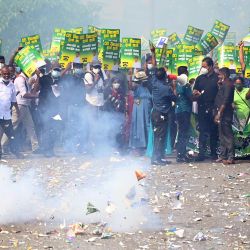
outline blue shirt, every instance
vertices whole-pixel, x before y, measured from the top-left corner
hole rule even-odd
[[[187,84],[183,86],[182,86],[179,84],[177,84],[176,89],[177,97],[176,104],[175,113],[188,112],[190,112],[191,114],[192,108],[192,103],[191,99],[192,95],[192,91],[190,86],[191,85]]]
[[[169,85],[166,85],[165,81],[161,80],[161,81],[157,79],[154,77],[152,80],[152,93],[153,105],[153,109],[162,113],[168,113],[168,112],[172,106],[172,101],[176,101],[176,97],[173,92]]]

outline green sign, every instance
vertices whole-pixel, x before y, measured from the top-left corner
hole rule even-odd
[[[103,49],[103,62],[102,60],[104,70],[112,70],[116,67],[117,69],[119,65],[119,58],[120,44],[119,42],[105,41],[104,40]]]
[[[85,64],[90,63],[93,59],[93,58],[97,56],[98,50],[98,34],[96,33],[88,33],[90,34],[85,34],[81,35],[82,39],[82,43],[81,54],[82,62]]]
[[[37,50],[40,53],[42,53],[42,47],[40,39],[40,36],[38,35],[31,35],[33,36],[29,36],[21,38],[20,46],[23,47],[29,46],[30,47],[33,49]]]
[[[58,53],[57,52],[53,52],[50,50],[43,50],[43,54],[42,52],[44,58],[47,59],[52,62],[52,61],[56,61],[58,56]]]
[[[212,28],[211,33],[217,40],[218,41],[223,42],[225,39],[228,32],[230,28],[231,27],[227,25],[218,20],[216,20]]]
[[[184,37],[183,39],[183,43],[189,45],[196,45],[200,40],[204,31],[202,30],[189,25],[186,32]]]
[[[53,32],[51,47],[51,51],[55,52],[59,52],[60,50],[61,41],[64,41],[65,35],[68,31],[69,32],[77,34],[82,34],[83,30],[83,28],[81,27],[77,28],[73,28],[69,30],[63,29],[57,29],[59,28],[54,29],[54,34]]]
[[[122,38],[121,53],[121,62],[120,64],[121,68],[141,68],[141,39],[135,38]]]
[[[15,57],[15,62],[22,70],[28,77],[30,77],[35,73],[36,69],[45,65],[46,65],[45,61],[39,53],[39,52],[32,48],[28,46],[26,46],[26,47],[19,51]]]
[[[235,54],[236,56],[235,50],[235,46],[230,46],[230,45],[228,46],[220,46],[218,49],[218,56],[217,54],[218,60],[218,65],[220,68],[223,67],[228,67],[230,69],[235,69],[236,71],[236,67]]]
[[[168,36],[168,47],[170,48],[174,48],[176,45],[181,44],[181,41],[177,34],[178,33],[172,33],[172,34]]]
[[[150,34],[151,36],[151,40],[156,47],[156,44],[159,38],[162,37],[166,37],[167,33],[167,30],[165,29],[154,29],[156,30],[152,30]]]
[[[212,50],[218,45],[218,42],[216,38],[212,33],[208,32],[195,47],[196,51],[200,51],[201,52],[205,55],[209,53]]]
[[[80,34],[70,33],[66,32],[64,42],[60,50],[60,57],[59,62],[62,67],[62,68],[66,68],[67,64],[71,62],[82,63],[81,55],[82,43],[82,35]]]
[[[195,78],[194,79],[199,75],[199,74],[201,67],[202,61],[204,57],[205,56],[196,56],[188,60],[188,67],[189,79]]]

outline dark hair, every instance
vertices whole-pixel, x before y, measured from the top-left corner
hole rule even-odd
[[[182,74],[188,74],[188,70],[186,66],[179,66],[177,69],[178,76],[180,76]]]
[[[195,80],[195,78],[191,78],[189,81],[190,84],[194,84]]]
[[[156,78],[159,80],[165,80],[166,78],[166,72],[164,68],[162,66],[160,69],[159,67],[156,71]]]
[[[230,72],[229,68],[225,67],[223,67],[219,69],[219,72],[226,76],[228,79],[230,76]]]
[[[237,81],[235,80],[240,80],[243,85],[244,85],[244,78],[240,76],[237,76],[233,79],[235,83]]]
[[[206,62],[209,67],[213,67],[214,66],[214,62],[213,62],[212,58],[208,57],[205,57],[202,61],[202,62]]]
[[[0,56],[0,60],[4,60],[5,62],[5,57],[1,55]]]

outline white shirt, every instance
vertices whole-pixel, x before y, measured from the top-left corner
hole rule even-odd
[[[11,103],[14,102],[12,103],[16,102],[16,93],[15,88],[13,82],[10,81],[8,85],[6,86],[1,79],[0,84],[0,119],[9,120],[11,119]]]
[[[31,102],[31,100],[23,97],[25,94],[29,92],[29,88],[28,79],[22,72],[15,80],[14,83],[17,95],[16,97],[18,106],[19,105],[22,105],[29,106]]]
[[[104,105],[104,96],[103,92],[99,93],[98,94],[98,89],[102,89],[102,91],[104,87],[104,83],[101,77],[93,88],[90,93],[86,93],[86,99],[91,105],[100,107]],[[92,74],[94,73],[87,72],[84,77],[84,82],[86,86],[89,85],[93,85],[94,83],[94,77]],[[107,78],[107,77],[103,69],[101,69],[102,71],[103,77],[105,81]]]

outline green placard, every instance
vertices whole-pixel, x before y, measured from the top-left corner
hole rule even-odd
[[[83,28],[81,27],[77,28],[73,28],[68,30],[64,29],[57,29],[59,28],[54,29],[54,32],[52,38],[51,47],[51,51],[54,52],[60,52],[60,49],[61,41],[65,41],[64,40],[66,32],[69,32],[77,34],[82,34],[83,30]]]
[[[117,68],[119,65],[119,59],[120,43],[118,42],[108,41],[104,41],[103,48],[103,62],[102,60],[104,70],[113,70],[115,66]]]
[[[71,62],[82,63],[82,59],[81,55],[82,47],[83,34],[78,34],[66,32],[65,37],[65,39],[63,45],[60,50],[60,57],[59,62],[63,69],[64,68],[65,68],[69,62]]]
[[[106,41],[120,42],[120,29],[107,29],[105,28],[100,30],[100,46],[98,47],[99,51],[99,58],[102,62],[103,58],[103,52],[105,40]]]
[[[82,37],[82,45],[81,54],[82,62],[85,64],[90,63],[93,59],[93,58],[97,56],[98,50],[98,34],[96,33],[90,33],[88,34],[84,34],[80,37]]]
[[[33,49],[28,46],[26,46],[26,47],[19,51],[15,57],[15,62],[22,70],[28,77],[30,77],[35,73],[36,69],[45,65],[46,65],[45,61],[39,53],[39,52],[34,49]]]
[[[162,28],[158,29],[156,29],[151,31],[150,35],[151,37],[151,41],[152,41],[155,46],[157,42],[160,37],[166,37],[167,35],[167,30]]]
[[[40,39],[40,36],[36,34],[36,35],[29,36],[21,38],[20,46],[23,47],[29,46],[31,48],[36,50],[40,53],[42,53],[42,47]]]
[[[196,45],[200,40],[204,31],[198,28],[192,27],[194,26],[189,25],[183,39],[182,43],[189,45]]]
[[[141,64],[141,39],[135,38],[122,38],[121,53],[121,62],[120,64],[121,68],[136,68],[138,67],[136,66]]]
[[[230,26],[225,24],[222,22],[218,20],[216,20],[212,28],[211,33],[213,35],[216,37],[217,41],[222,42],[224,41],[228,32],[230,28]]]
[[[47,59],[52,62],[52,61],[56,61],[58,57],[58,53],[57,52],[53,52],[49,50],[43,50],[43,53],[42,54],[45,59]]]
[[[172,58],[172,64],[171,71],[173,74],[177,74],[177,68],[180,66],[188,66],[188,60],[193,57],[195,53],[194,48],[195,50],[195,46],[194,45],[190,45],[178,44],[173,51]]]
[[[212,33],[208,32],[195,47],[196,51],[202,52],[205,56],[207,54],[212,50],[218,45],[218,42],[216,38]]]
[[[177,34],[178,33],[172,33],[172,34],[168,36],[168,48],[174,48],[176,45],[181,44],[181,41]]]
[[[236,71],[236,62],[235,58],[236,54],[235,50],[235,46],[231,46],[229,45],[227,46],[220,46],[218,49],[218,56],[217,54],[218,61],[218,65],[220,68],[223,67],[228,67],[230,69],[235,69]]]
[[[204,57],[205,56],[196,56],[188,60],[188,65],[189,79],[196,78],[199,74],[201,67],[202,61]]]

